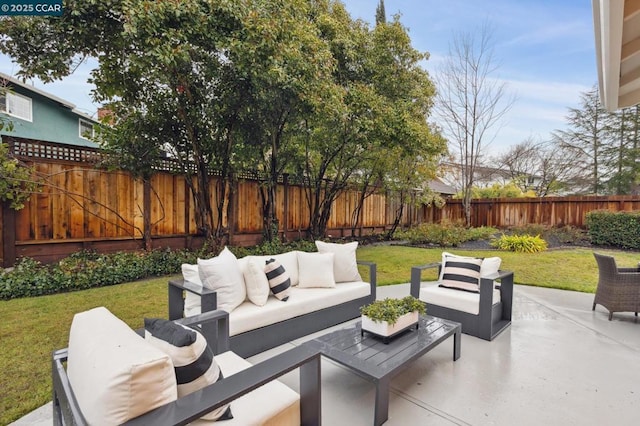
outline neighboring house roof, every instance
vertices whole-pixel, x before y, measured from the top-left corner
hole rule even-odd
[[[2,109],[0,114],[13,124],[13,129],[4,128],[0,133],[7,136],[12,137],[80,146],[91,147],[97,147],[96,143],[91,140],[91,136],[86,136],[99,123],[96,119],[76,109],[74,104],[23,82],[6,74],[0,73],[0,79],[8,89],[7,96],[2,98],[6,104],[1,105]],[[17,109],[12,111],[9,107]]]
[[[440,194],[445,195],[455,195],[457,191],[456,192],[455,188],[441,181],[441,180],[437,178],[429,182],[429,188],[433,191]]]
[[[8,81],[11,85],[15,85],[23,88],[34,93],[36,93],[57,103],[69,109],[76,114],[82,116],[87,119],[96,122],[99,122],[92,117],[85,113],[77,109],[75,104],[60,98],[35,87],[25,83],[15,78],[4,73],[0,72],[0,79]]]
[[[607,110],[612,111],[640,103],[640,0],[592,0],[595,37],[595,45],[600,95],[601,100]]]

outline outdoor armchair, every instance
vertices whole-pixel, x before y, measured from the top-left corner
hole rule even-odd
[[[442,272],[443,264],[439,262],[412,267],[410,293],[414,297],[418,298],[426,304],[427,312],[430,315],[462,323],[462,332],[486,340],[491,341],[507,327],[511,324],[514,275],[512,271],[498,270],[500,258],[488,258],[484,260],[497,259],[495,270],[476,279],[476,289],[468,289],[464,290],[444,287],[442,281],[443,276]],[[439,268],[438,281],[432,282],[422,282],[422,271],[432,268]],[[443,258],[448,255],[456,258],[465,259],[444,252]]]
[[[226,371],[223,362],[227,362],[233,371],[218,378],[216,382],[194,392],[147,411],[142,407],[142,415],[126,420],[125,424],[181,425],[190,423],[203,424],[211,423],[199,419],[205,414],[230,403],[233,419],[221,423],[227,425],[250,423],[271,424],[282,424],[282,414],[258,421],[247,421],[247,412],[253,420],[259,411],[273,412],[273,406],[279,404],[278,397],[283,394],[298,396],[298,402],[288,403],[286,418],[290,423],[293,418],[296,424],[321,425],[320,390],[320,355],[304,346],[299,346],[252,366],[240,358],[240,367],[235,360],[240,357],[228,351],[228,313],[218,310],[174,322],[185,325],[212,324],[217,328],[218,342],[209,342],[222,373]],[[53,402],[53,425],[76,424],[88,424],[85,408],[79,402],[82,390],[73,389],[72,384],[81,382],[83,387],[104,381],[104,370],[112,367],[89,369],[80,379],[69,380],[72,360],[68,355],[74,350],[76,359],[83,350],[77,348],[78,336],[73,336],[71,331],[69,348],[54,351],[52,358]],[[147,385],[129,383],[121,387],[122,373],[108,384],[120,387],[113,392],[128,392],[130,397],[116,400],[116,406],[111,400],[99,407],[109,406],[112,411],[130,410],[130,407],[118,407],[117,402],[125,406],[137,400],[136,389],[150,394],[149,398],[154,398],[160,392],[147,390]],[[295,369],[300,369],[300,388],[298,394],[275,379]],[[114,362],[138,355],[133,353],[118,354],[121,348],[110,348],[115,351]],[[162,380],[152,375],[149,386],[162,386]],[[135,364],[131,370],[148,368],[148,364]],[[154,365],[152,372],[159,375],[167,373]],[[175,373],[171,364],[168,373],[177,376],[179,368],[176,363]],[[129,336],[122,340],[136,342],[137,336]],[[105,391],[98,385],[94,385],[94,393]],[[102,322],[103,318],[94,316],[94,320]],[[98,337],[94,336],[87,339],[95,342]],[[103,339],[113,341],[113,335]],[[140,338],[142,346],[147,340]],[[121,331],[115,331],[118,339]],[[124,371],[129,371],[126,365]]]
[[[613,257],[600,254],[594,252],[594,256],[597,262],[599,273],[599,278],[592,308],[594,311],[597,303],[609,310],[609,320],[611,321],[614,312],[634,312],[636,316],[640,310],[640,268],[618,268]]]

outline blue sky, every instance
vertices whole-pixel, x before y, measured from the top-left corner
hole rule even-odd
[[[494,77],[505,80],[509,93],[516,96],[516,101],[506,116],[487,153],[492,156],[529,137],[539,141],[547,140],[552,131],[566,127],[565,117],[569,107],[578,107],[580,93],[588,90],[598,81],[595,60],[593,24],[591,0],[385,0],[387,16],[401,13],[401,21],[409,30],[413,45],[417,50],[430,52],[430,59],[424,63],[425,69],[434,75],[447,54],[449,44],[456,33],[475,31],[486,21],[493,29],[495,56],[500,66]],[[91,68],[90,64],[78,69],[75,74],[60,82],[45,85],[35,81],[37,87],[76,104],[79,110],[92,115],[98,107],[92,103],[90,94],[91,86],[86,83]],[[343,0],[352,17],[373,23],[378,0]],[[6,56],[0,55],[0,71],[12,75],[19,69]]]

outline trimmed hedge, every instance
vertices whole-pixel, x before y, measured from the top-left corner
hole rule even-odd
[[[612,212],[604,210],[589,211],[586,215],[586,224],[591,241],[593,245],[612,246],[627,249],[640,249],[640,211],[626,212]]]
[[[113,254],[101,254],[91,251],[80,251],[65,258],[55,264],[45,265],[31,258],[22,258],[12,270],[3,272],[0,268],[0,300],[39,296],[81,290],[96,287],[101,287],[134,281],[150,277],[168,275],[180,273],[182,263],[196,263],[198,257],[207,258],[215,255],[205,247],[198,251],[158,249],[147,252],[120,252]],[[252,254],[256,255],[280,253],[291,250],[316,251],[315,243],[303,240],[287,243],[276,241],[249,248],[237,247],[228,247],[238,258]]]

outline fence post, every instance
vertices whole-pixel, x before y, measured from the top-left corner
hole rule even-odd
[[[287,235],[289,227],[288,217],[289,207],[289,181],[288,183],[289,174],[284,172],[283,177],[283,189],[284,193],[283,196],[284,200],[283,217],[281,221],[283,230],[283,240],[288,242],[288,235]]]
[[[10,207],[10,202],[6,201],[2,203],[2,221],[3,219],[2,228],[2,251],[3,267],[11,267],[15,265],[16,257],[16,212]]]
[[[151,230],[151,186],[150,177],[148,178],[143,178],[143,242],[145,250],[149,251],[152,249]]]

